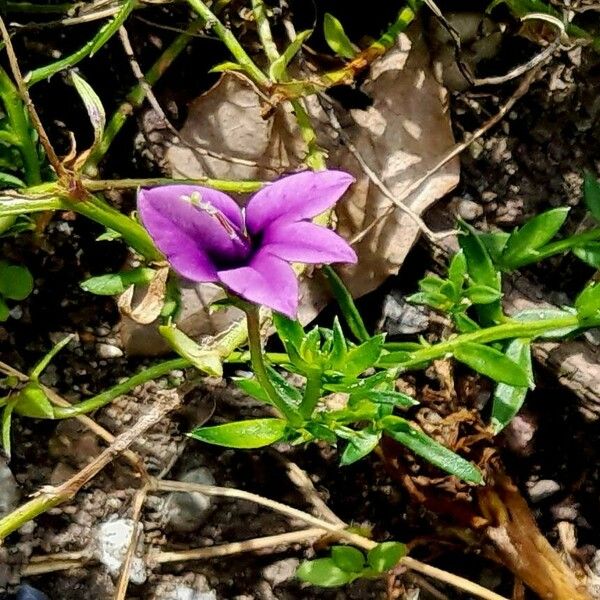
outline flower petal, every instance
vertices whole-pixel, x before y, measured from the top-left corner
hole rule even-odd
[[[207,188],[175,185],[143,190],[138,193],[138,211],[143,224],[160,250],[178,273],[194,281],[217,281],[215,260],[234,260],[240,258],[247,251],[238,241],[232,238],[220,222],[213,216],[201,210],[181,197],[198,191],[204,200],[214,205],[218,210],[225,209],[223,213],[227,218],[232,217],[231,224],[242,223],[241,211],[234,201],[226,195]]]
[[[199,194],[201,199],[209,203],[216,208],[228,218],[231,223],[241,230],[243,230],[243,218],[241,209],[237,203],[228,195],[220,191],[210,188],[200,186],[180,184],[173,185],[159,186],[140,190],[140,195],[160,203],[172,201],[175,198],[179,198],[183,196],[190,196],[195,193]]]
[[[268,225],[280,219],[290,222],[313,218],[333,205],[344,193],[355,179],[346,172],[331,170],[318,171],[320,172],[307,171],[285,177],[273,182],[257,192],[250,200],[246,208],[246,222],[248,230],[251,234],[256,234],[267,229]]]
[[[262,249],[286,261],[314,264],[318,263],[327,264],[340,262],[345,263],[357,263],[357,255],[345,240],[332,230],[305,221],[303,222],[289,223],[285,222],[272,224],[265,233],[262,242]]]
[[[298,306],[298,280],[292,268],[286,261],[261,250],[253,257],[248,266],[218,272],[219,280],[237,294],[252,302],[264,305],[291,318],[295,318]]]

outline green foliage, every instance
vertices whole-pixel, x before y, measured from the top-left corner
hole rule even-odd
[[[517,386],[504,383],[499,383],[495,389],[492,401],[492,409],[491,424],[495,434],[499,433],[512,419],[519,411],[525,400],[528,390],[528,386]],[[527,340],[518,338],[513,340],[507,345],[505,353],[507,358],[515,362],[527,375],[529,380],[533,382],[533,377],[531,353],[531,343]]]
[[[154,277],[156,273],[153,269],[145,267],[139,267],[132,270],[92,277],[82,282],[80,286],[84,291],[98,295],[107,295],[111,296],[121,294],[132,285],[146,285],[150,283]]]
[[[407,553],[406,546],[402,543],[390,541],[379,544],[370,550],[365,557],[363,552],[353,547],[347,546],[332,546],[331,551],[331,556],[310,561],[306,561],[300,565],[296,576],[303,581],[321,587],[338,587],[350,583],[359,578],[378,578],[388,571],[394,568]]]
[[[10,310],[6,300],[22,301],[30,295],[33,290],[34,281],[30,271],[24,266],[13,265],[5,261],[0,261],[0,321],[5,321],[8,319]]]
[[[269,418],[240,421],[214,426],[196,428],[188,435],[198,440],[216,445],[242,449],[250,449],[264,447],[280,441],[285,437],[287,423],[284,419]]]
[[[339,56],[350,60],[354,58],[357,53],[354,46],[346,34],[342,25],[338,19],[329,13],[326,13],[324,17],[324,24],[323,26],[325,39],[330,48]]]
[[[600,183],[594,175],[587,170],[584,174],[583,193],[584,201],[590,213],[594,218],[594,219],[600,223]]]
[[[269,73],[272,80],[279,81],[285,79],[287,66],[300,50],[304,43],[312,33],[312,30],[306,30],[299,33],[295,37],[278,59],[273,62],[270,68]]]

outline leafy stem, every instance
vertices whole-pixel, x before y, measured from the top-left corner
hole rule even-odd
[[[207,26],[211,27],[221,40],[227,47],[238,63],[257,84],[266,87],[270,87],[270,80],[260,69],[249,56],[233,34],[201,0],[187,0],[192,9],[206,21]]]
[[[485,344],[510,339],[522,338],[533,339],[551,331],[576,327],[591,327],[600,325],[600,317],[583,320],[576,314],[563,317],[522,322],[513,321],[489,327],[473,332],[459,335],[452,339],[410,353],[410,359],[398,365],[398,370],[402,372],[453,353],[460,346],[467,343],[474,343]]]
[[[239,304],[246,314],[248,334],[248,343],[250,351],[251,364],[256,378],[268,396],[271,401],[286,418],[292,426],[299,426],[302,420],[297,412],[293,410],[283,402],[274,387],[269,376],[264,360],[260,329],[260,315],[258,306],[250,304],[244,302]]]

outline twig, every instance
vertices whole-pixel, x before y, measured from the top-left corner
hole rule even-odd
[[[33,126],[38,134],[41,143],[45,151],[49,161],[59,178],[64,178],[67,174],[65,168],[59,159],[49,139],[33,103],[30,96],[23,78],[9,33],[1,16],[0,17],[0,31],[4,42],[12,73],[22,100],[26,106]]]
[[[320,99],[328,105],[324,109],[332,126],[338,133],[343,140],[345,145],[358,162],[365,173],[373,183],[382,193],[387,198],[398,208],[409,216],[417,226],[430,240],[434,241],[458,234],[455,230],[443,232],[435,232],[430,229],[419,215],[403,202],[405,199],[423,183],[424,179],[419,180],[419,185],[415,187],[414,184],[408,187],[409,191],[403,191],[399,198],[392,192],[367,163],[347,134],[345,133],[338,120],[330,100],[325,95],[319,94]],[[369,227],[351,240],[351,243],[358,243],[370,229]],[[429,171],[427,177],[431,176],[435,171]],[[392,212],[388,211],[385,215],[386,216]]]
[[[84,415],[75,415],[75,418],[103,440],[110,444],[114,442],[115,438],[112,434],[88,416]],[[38,383],[48,398],[54,405],[70,409],[73,405],[63,398],[52,389],[40,383]],[[147,473],[142,461],[139,456],[130,450],[125,450],[123,455],[133,467],[137,469],[140,474],[143,478],[147,478]],[[5,363],[0,360],[0,372],[17,377],[21,382],[25,382],[29,379],[27,375]]]
[[[513,107],[520,98],[525,95],[544,63],[542,62],[526,74],[513,94],[495,115],[494,115],[479,128],[471,134],[467,134],[461,142],[454,145],[446,154],[441,157],[437,163],[420,178],[411,184],[396,201],[401,202],[414,192],[435,173],[444,166],[451,160],[460,154],[476,140],[482,136],[490,129],[498,123]],[[359,242],[366,234],[383,220],[389,217],[396,206],[392,206],[373,221],[367,227],[351,240],[352,245]]]
[[[132,70],[135,77],[143,91],[146,98],[164,126],[169,132],[187,148],[197,155],[206,156],[234,164],[252,167],[260,166],[254,161],[230,156],[200,147],[191,140],[186,140],[182,134],[172,124],[169,120],[153,92],[151,87],[147,82],[136,58],[125,27],[121,26],[119,30],[119,35],[125,52],[127,56]],[[261,165],[266,169],[276,170],[265,165]]]
[[[141,511],[147,496],[148,488],[145,486],[136,491],[132,505],[132,519],[134,523],[130,541],[122,566],[118,582],[113,596],[114,600],[125,600],[129,581],[129,576],[133,559],[141,531],[140,522]]]
[[[214,486],[174,481],[161,481],[153,480],[150,485],[150,490],[161,491],[176,491],[199,492],[206,495],[233,498],[249,501],[268,508],[290,517],[299,519],[319,529],[325,530],[337,537],[345,540],[356,546],[366,550],[370,550],[377,546],[376,542],[358,534],[342,529],[346,524],[334,524],[279,502],[239,489]],[[434,578],[485,600],[507,600],[506,598],[479,585],[461,577],[437,568],[430,566],[410,557],[404,557],[400,563],[408,568]]]
[[[319,528],[310,528],[302,530],[247,540],[240,542],[229,543],[210,547],[179,551],[173,551],[167,552],[157,551],[150,553],[148,557],[151,562],[161,564],[172,562],[207,559],[255,551],[261,549],[298,543],[307,543],[326,534],[326,530]]]
[[[272,454],[285,466],[287,474],[292,483],[298,488],[304,497],[318,515],[334,524],[345,525],[343,521],[330,509],[320,496],[308,474],[295,463],[291,461],[277,451]]]
[[[100,191],[146,187],[181,184],[202,185],[227,192],[240,193],[247,193],[254,192],[262,188],[266,183],[262,181],[254,181],[250,180],[244,181],[224,180],[214,179],[207,177],[199,177],[190,179],[184,178],[162,178],[133,178],[113,180],[99,180],[85,179],[81,182],[89,191]]]
[[[81,488],[85,484],[93,478],[118,455],[124,451],[144,433],[165,415],[177,407],[180,401],[179,395],[167,397],[163,396],[162,402],[157,400],[148,413],[144,415],[129,429],[115,438],[114,442],[97,457],[80,471],[64,483],[57,487],[46,486],[41,489],[38,495],[15,510],[0,520],[0,541],[26,523],[52,508],[73,498]]]

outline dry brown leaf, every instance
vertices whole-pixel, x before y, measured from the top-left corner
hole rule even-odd
[[[430,70],[428,52],[420,31],[415,29],[410,38],[401,34],[396,46],[374,64],[362,90],[372,101],[366,110],[352,109],[348,111],[344,131],[370,167],[396,196],[402,197],[404,191],[424,176],[454,144],[449,118],[444,107],[443,91]],[[168,149],[166,157],[174,177],[197,178],[205,176],[227,179],[273,179],[279,174],[302,168],[306,150],[290,107],[280,105],[267,120],[261,116],[261,100],[252,88],[236,77],[224,75],[213,88],[198,98],[190,107],[188,118],[181,132],[185,144],[174,144]],[[358,179],[336,209],[337,230],[347,239],[351,239],[384,213],[390,212],[356,246],[359,257],[358,265],[342,267],[341,273],[353,294],[359,296],[375,289],[389,276],[396,273],[418,236],[418,228],[407,214],[397,209],[389,212],[390,201],[370,180],[354,157],[343,144],[315,96],[306,103],[316,126],[320,144],[329,152],[328,167],[345,169]],[[458,162],[454,161],[433,174],[403,202],[418,215],[458,183]],[[209,296],[218,294],[211,285],[201,285],[197,297],[188,291],[184,295],[184,315],[178,325],[192,336],[216,332],[205,308]],[[300,319],[305,323],[313,319],[328,300],[323,286],[314,284],[309,272],[302,283]],[[122,327],[125,347],[131,352],[156,353],[157,335],[140,330],[130,322]],[[198,148],[229,157],[233,162],[196,152],[191,148]],[[219,314],[221,328],[232,315]]]
[[[143,293],[141,300],[133,307],[135,286],[131,286],[121,294],[117,303],[121,314],[140,324],[145,325],[149,324],[155,321],[159,316],[163,306],[166,292],[166,284],[169,272],[169,267],[164,267],[157,270],[156,274]]]

